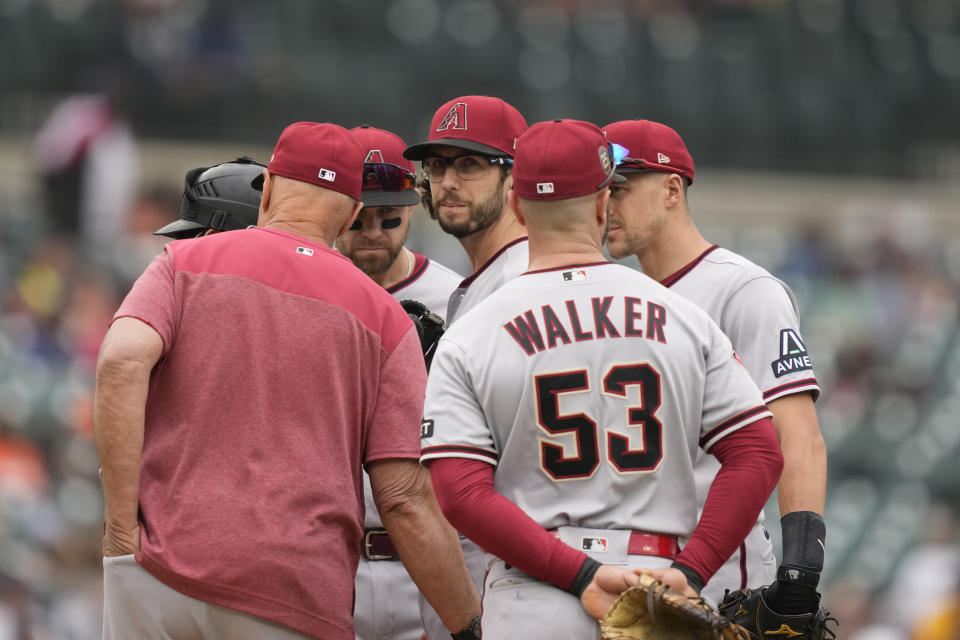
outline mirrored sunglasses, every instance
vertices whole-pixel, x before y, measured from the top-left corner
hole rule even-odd
[[[630,151],[617,143],[607,142],[607,149],[612,162],[607,175],[604,180],[597,188],[602,189],[613,181],[615,172]]]
[[[386,163],[364,162],[362,185],[363,190],[378,189],[398,192],[415,188],[415,174],[397,165]]]

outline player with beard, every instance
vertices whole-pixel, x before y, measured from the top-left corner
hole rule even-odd
[[[372,279],[399,301],[409,299],[421,302],[431,311],[444,318],[450,293],[455,290],[463,277],[450,269],[404,246],[408,236],[414,206],[420,201],[415,186],[414,164],[402,155],[406,145],[399,136],[385,130],[363,125],[350,131],[367,152],[362,195],[365,205],[349,230],[337,239],[337,248]]]
[[[505,283],[524,272],[528,266],[527,232],[510,210],[507,197],[512,185],[512,165],[517,139],[527,128],[527,123],[517,109],[500,98],[472,95],[455,98],[439,107],[432,118],[428,141],[407,147],[403,155],[408,159],[421,162],[423,205],[445,232],[457,238],[467,254],[473,271],[450,295],[445,321],[450,324]],[[475,584],[480,590],[486,573],[486,553],[472,541],[461,536],[464,556]],[[423,625],[432,639],[444,638],[446,631],[436,614],[421,596],[420,600]]]
[[[512,163],[516,140],[527,128],[526,120],[515,108],[499,98],[483,96],[462,96],[449,101],[437,110],[432,120],[428,141],[407,147],[404,157],[422,162],[426,208],[445,232],[457,238],[468,255],[473,271],[451,295],[446,316],[449,324],[504,283],[527,269],[528,255],[525,229],[509,211],[507,195],[512,185]]]
[[[349,131],[365,152],[362,198],[364,205],[350,229],[337,239],[336,247],[374,281],[399,301],[408,299],[417,300],[441,316],[445,313],[448,297],[462,279],[455,272],[405,247],[414,205],[419,201],[413,164],[401,155],[406,146],[402,139],[391,132],[364,125]],[[355,580],[354,628],[357,640],[388,638],[392,640],[419,640],[423,633],[418,602],[419,591],[402,565],[376,508],[368,475],[364,472],[365,516],[361,554]]]

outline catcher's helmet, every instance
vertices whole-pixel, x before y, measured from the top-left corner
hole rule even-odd
[[[180,208],[179,219],[157,230],[153,234],[178,239],[196,237],[211,228],[220,231],[242,229],[257,223],[262,188],[255,188],[254,183],[266,167],[245,156],[232,161],[207,168],[202,167],[191,170],[185,175],[185,186]]]

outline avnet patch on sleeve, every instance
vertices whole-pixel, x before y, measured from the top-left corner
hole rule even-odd
[[[775,377],[779,377],[799,371],[812,369],[812,363],[802,340],[797,332],[793,329],[782,329],[780,333],[780,357],[771,364]]]

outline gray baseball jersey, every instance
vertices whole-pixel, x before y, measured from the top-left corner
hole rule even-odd
[[[767,402],[795,393],[808,392],[818,397],[820,389],[813,372],[812,363],[800,334],[796,299],[787,285],[744,257],[715,245],[685,267],[664,280],[662,284],[700,306],[714,319],[730,340]],[[702,594],[711,602],[721,597],[725,588],[757,587],[770,583],[775,567],[771,543],[759,524],[741,548],[711,580]],[[701,455],[696,466],[698,501],[701,510],[712,482],[720,465],[713,456]]]
[[[450,295],[446,318],[448,326],[461,316],[499,288],[506,282],[526,271],[529,261],[527,237],[523,237],[510,242],[502,248],[474,273],[462,281],[459,286]]]
[[[423,631],[418,600],[419,591],[400,561],[369,560],[361,556],[355,580],[355,593],[354,626],[357,640],[374,640],[380,638],[390,638],[394,640],[419,640]],[[421,254],[413,253],[415,259],[413,268],[409,276],[387,290],[398,302],[405,299],[417,300],[444,318],[448,297],[461,281],[461,276],[444,266],[429,259]],[[376,508],[368,475],[364,472],[365,529],[378,529],[384,526]]]
[[[629,529],[679,535],[690,534],[698,521],[693,466],[700,447],[707,450],[722,437],[770,414],[748,372],[736,358],[729,340],[701,308],[630,268],[602,263],[527,273],[508,282],[456,321],[440,341],[428,383],[422,435],[422,461],[448,456],[472,458],[495,465],[495,488],[547,529],[565,525],[611,529]]]
[[[447,300],[460,283],[462,279],[456,272],[417,253],[413,252],[415,259],[414,267],[409,277],[386,289],[398,302],[407,299],[412,299],[421,302],[431,311],[445,318]],[[383,525],[374,503],[368,476],[364,472],[364,489],[366,510],[364,528],[381,528]]]
[[[414,257],[414,265],[409,276],[386,290],[398,301],[410,299],[423,303],[429,310],[442,318],[446,318],[448,301],[452,292],[461,284],[462,276],[443,265],[431,260],[422,254],[411,252]]]
[[[447,309],[446,320],[449,325],[508,281],[526,271],[529,259],[527,237],[521,237],[504,246],[471,275],[462,281],[456,289],[450,294]],[[465,560],[477,590],[483,593],[483,581],[486,571],[486,553],[472,541],[461,536],[461,544]],[[442,638],[449,635],[436,613],[421,595],[420,600],[421,614],[425,629],[431,638]]]
[[[813,374],[811,361],[800,335],[797,304],[794,295],[787,285],[744,257],[714,245],[691,263],[662,282],[664,286],[694,302],[708,313],[728,337],[753,379],[761,389],[765,403],[797,392],[812,392],[815,398],[819,393],[819,387]],[[701,507],[720,463],[710,456],[704,456],[698,467],[698,494]]]

